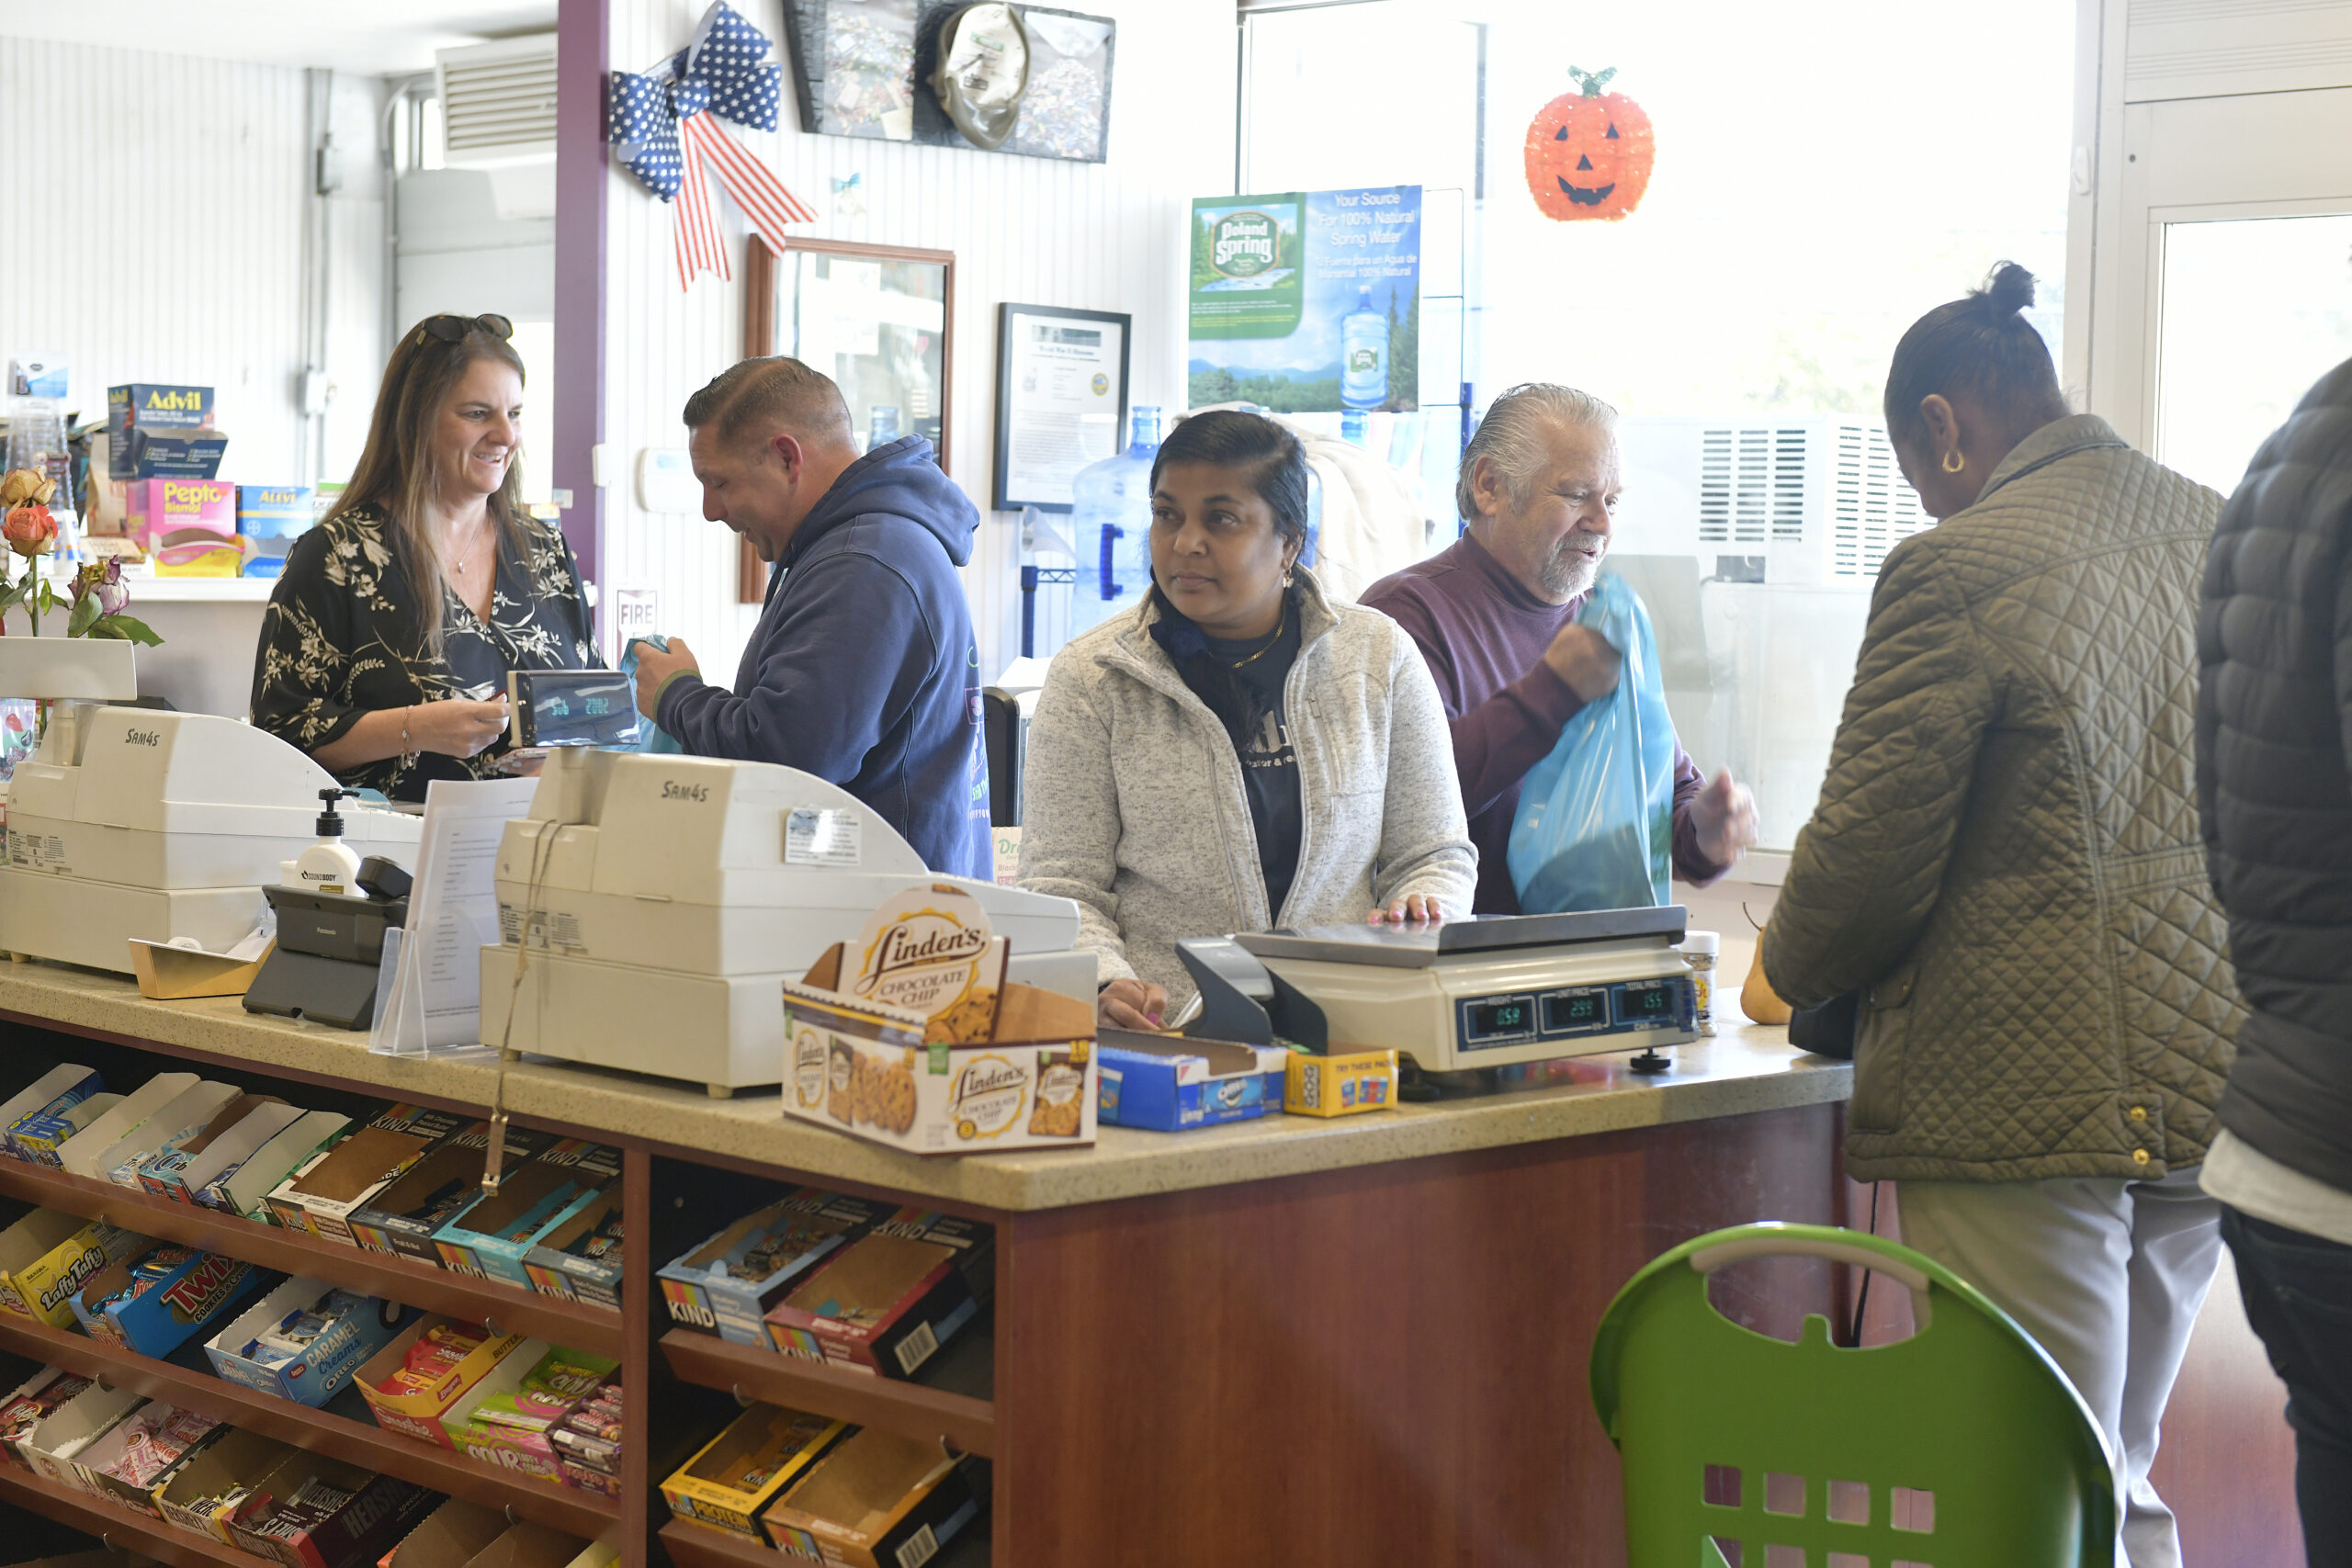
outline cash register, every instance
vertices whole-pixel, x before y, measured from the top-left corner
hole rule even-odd
[[[1649,908],[1453,919],[1422,927],[1353,925],[1283,930],[1179,942],[1179,954],[1198,985],[1202,1004],[1187,1033],[1253,1043],[1284,1040],[1314,1050],[1394,1047],[1437,1088],[1476,1089],[1466,1074],[1532,1062],[1643,1048],[1662,1067],[1655,1048],[1697,1039],[1694,981],[1675,946],[1685,935],[1686,911],[1678,905]]]
[[[973,896],[1012,953],[1009,977],[1094,1002],[1094,955],[1077,950],[1077,905],[1010,886],[933,874],[899,834],[854,795],[810,774],[771,763],[573,749],[548,755],[527,816],[505,825],[494,866],[501,942],[481,949],[481,1041],[496,1047],[701,1082],[715,1095],[782,1082],[785,1053],[781,983],[798,978],[888,897],[917,883],[952,883]]]
[[[121,973],[132,971],[129,938],[164,944],[188,938],[209,952],[222,952],[250,934],[267,918],[262,885],[279,881],[282,864],[312,842],[320,793],[337,782],[306,755],[270,733],[220,716],[67,702],[54,709],[38,751],[19,762],[7,786],[6,865],[0,868],[0,950]],[[420,830],[416,817],[385,808],[352,807],[345,834],[358,852],[413,862]]]

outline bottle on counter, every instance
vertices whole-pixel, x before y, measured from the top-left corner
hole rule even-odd
[[[1078,560],[1069,633],[1072,637],[1142,600],[1151,582],[1148,538],[1150,524],[1149,474],[1160,440],[1160,407],[1136,404],[1131,412],[1131,442],[1123,452],[1087,467],[1074,479],[1073,541]]]
[[[1695,997],[1695,1018],[1697,1032],[1703,1037],[1712,1037],[1717,1033],[1712,1002],[1714,972],[1720,952],[1720,934],[1714,931],[1689,931],[1678,949],[1692,975]]]
[[[345,823],[335,808],[338,800],[352,792],[331,787],[319,792],[323,808],[314,823],[319,840],[306,849],[292,863],[288,885],[323,893],[349,895],[355,891],[361,858],[341,840]]]

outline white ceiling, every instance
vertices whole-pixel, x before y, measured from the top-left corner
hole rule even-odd
[[[435,50],[555,28],[558,0],[86,0],[62,5],[56,0],[0,0],[0,35],[294,66],[322,66],[374,76],[429,71]]]

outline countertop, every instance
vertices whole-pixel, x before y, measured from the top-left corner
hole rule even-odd
[[[508,1070],[503,1100],[511,1113],[778,1168],[798,1174],[1007,1212],[1047,1209],[1846,1100],[1850,1091],[1850,1065],[1792,1051],[1782,1028],[1750,1025],[1737,1010],[1737,978],[1745,975],[1751,947],[1726,932],[1716,1000],[1718,1036],[1670,1050],[1671,1070],[1651,1077],[1628,1071],[1631,1052],[1562,1061],[1544,1087],[1329,1120],[1279,1115],[1175,1135],[1104,1126],[1095,1148],[922,1158],[784,1116],[776,1091],[747,1091],[719,1101],[701,1088],[622,1072],[528,1060]],[[372,1055],[362,1033],[246,1013],[238,998],[147,1001],[129,978],[39,963],[0,964],[0,1012],[59,1026],[201,1051],[266,1067],[319,1074],[369,1086],[385,1093],[488,1106],[496,1076],[495,1056],[481,1048],[416,1058]]]

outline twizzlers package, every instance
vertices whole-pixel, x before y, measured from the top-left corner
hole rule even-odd
[[[941,1154],[1091,1144],[1095,1138],[1094,1010],[1085,1002],[1004,979],[1009,953],[975,898],[953,886],[924,884],[910,887],[877,908],[854,942],[836,944],[797,982],[783,986],[786,1030],[785,1113],[913,1152]]]

